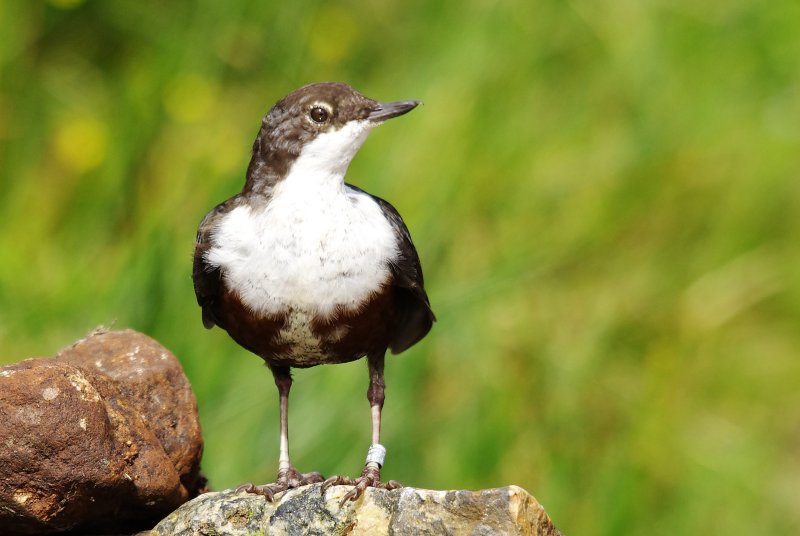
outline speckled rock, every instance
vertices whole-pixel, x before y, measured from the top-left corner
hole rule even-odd
[[[200,461],[202,453],[202,437],[197,412],[197,403],[188,381],[177,358],[157,341],[141,333],[132,330],[116,331],[93,331],[93,333],[56,354],[55,360],[62,361],[113,379],[126,400],[133,404],[145,418],[148,426],[171,461],[185,488],[191,493],[204,485],[200,473]]]
[[[197,493],[204,484],[198,470],[202,447],[194,397],[175,357],[152,339],[134,331],[114,332],[97,331],[52,358],[34,358],[0,369],[0,525],[2,534],[45,534],[68,530],[123,531],[150,525]]]
[[[310,535],[375,536],[390,535],[525,535],[556,536],[560,534],[536,499],[521,488],[514,486],[478,491],[434,491],[406,487],[395,490],[368,489],[359,500],[339,506],[339,501],[350,488],[342,486],[332,487],[323,496],[319,483],[287,492],[271,503],[261,496],[231,490],[204,494],[184,505],[160,522],[152,531],[153,536],[250,535],[254,534],[291,536]]]

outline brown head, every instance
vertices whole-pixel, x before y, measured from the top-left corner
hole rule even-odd
[[[342,174],[371,129],[386,120],[406,113],[418,105],[419,101],[400,101],[384,103],[366,97],[347,84],[335,82],[323,82],[306,85],[294,91],[276,103],[262,120],[262,125],[253,147],[253,155],[249,166],[245,192],[269,188],[286,175],[290,167],[304,150],[313,151],[319,156],[318,163],[335,167],[343,167]]]

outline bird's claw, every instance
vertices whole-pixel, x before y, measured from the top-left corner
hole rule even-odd
[[[404,487],[400,483],[394,480],[390,480],[385,482],[380,482],[380,470],[372,466],[367,466],[359,478],[354,479],[344,476],[333,476],[324,481],[321,488],[323,494],[332,486],[337,485],[354,486],[340,499],[340,508],[348,501],[354,501],[358,499],[368,487],[378,488],[390,490]]]
[[[281,485],[277,483],[262,485],[255,485],[251,483],[245,483],[234,489],[236,493],[244,492],[246,493],[264,496],[268,502],[272,502],[274,499],[274,493],[282,490],[272,488],[277,488]]]
[[[255,485],[251,483],[242,484],[236,488],[235,492],[245,492],[264,496],[270,502],[274,501],[275,495],[279,493],[306,485],[321,482],[325,479],[320,473],[314,472],[299,474],[293,467],[291,468],[279,471],[277,482],[263,485]]]

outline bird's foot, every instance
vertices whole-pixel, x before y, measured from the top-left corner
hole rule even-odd
[[[255,485],[251,483],[242,484],[236,488],[237,492],[245,491],[245,492],[264,496],[268,501],[272,502],[276,494],[306,485],[321,482],[325,479],[319,472],[313,472],[300,474],[295,468],[290,466],[288,469],[282,469],[279,471],[277,481],[274,483],[262,485]]]
[[[343,496],[340,502],[341,507],[349,500],[355,501],[359,498],[367,487],[372,487],[390,490],[403,487],[399,482],[392,480],[385,482],[380,482],[380,467],[373,463],[368,463],[364,468],[362,475],[358,478],[354,479],[344,476],[333,476],[324,481],[322,485],[322,490],[323,494],[329,487],[336,485],[355,486]]]

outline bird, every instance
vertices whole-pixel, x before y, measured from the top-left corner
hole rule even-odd
[[[279,463],[276,482],[262,485],[244,484],[239,488],[272,499],[277,493],[320,481],[324,492],[330,485],[352,485],[341,501],[355,500],[369,487],[394,489],[402,486],[396,481],[379,479],[387,451],[380,441],[381,413],[385,398],[384,366],[386,353],[399,354],[426,337],[436,319],[426,292],[419,257],[403,219],[390,203],[344,181],[349,164],[374,127],[417,108],[417,100],[382,102],[368,98],[342,82],[317,82],[298,88],[276,103],[264,117],[254,143],[243,190],[215,207],[202,220],[197,231],[193,260],[193,284],[205,328],[220,327],[242,347],[262,358],[272,374],[279,393],[280,421]],[[369,379],[367,395],[371,410],[372,437],[360,477],[335,476],[325,480],[319,472],[299,473],[289,460],[288,401],[292,381],[291,369],[350,362],[366,357]]]

